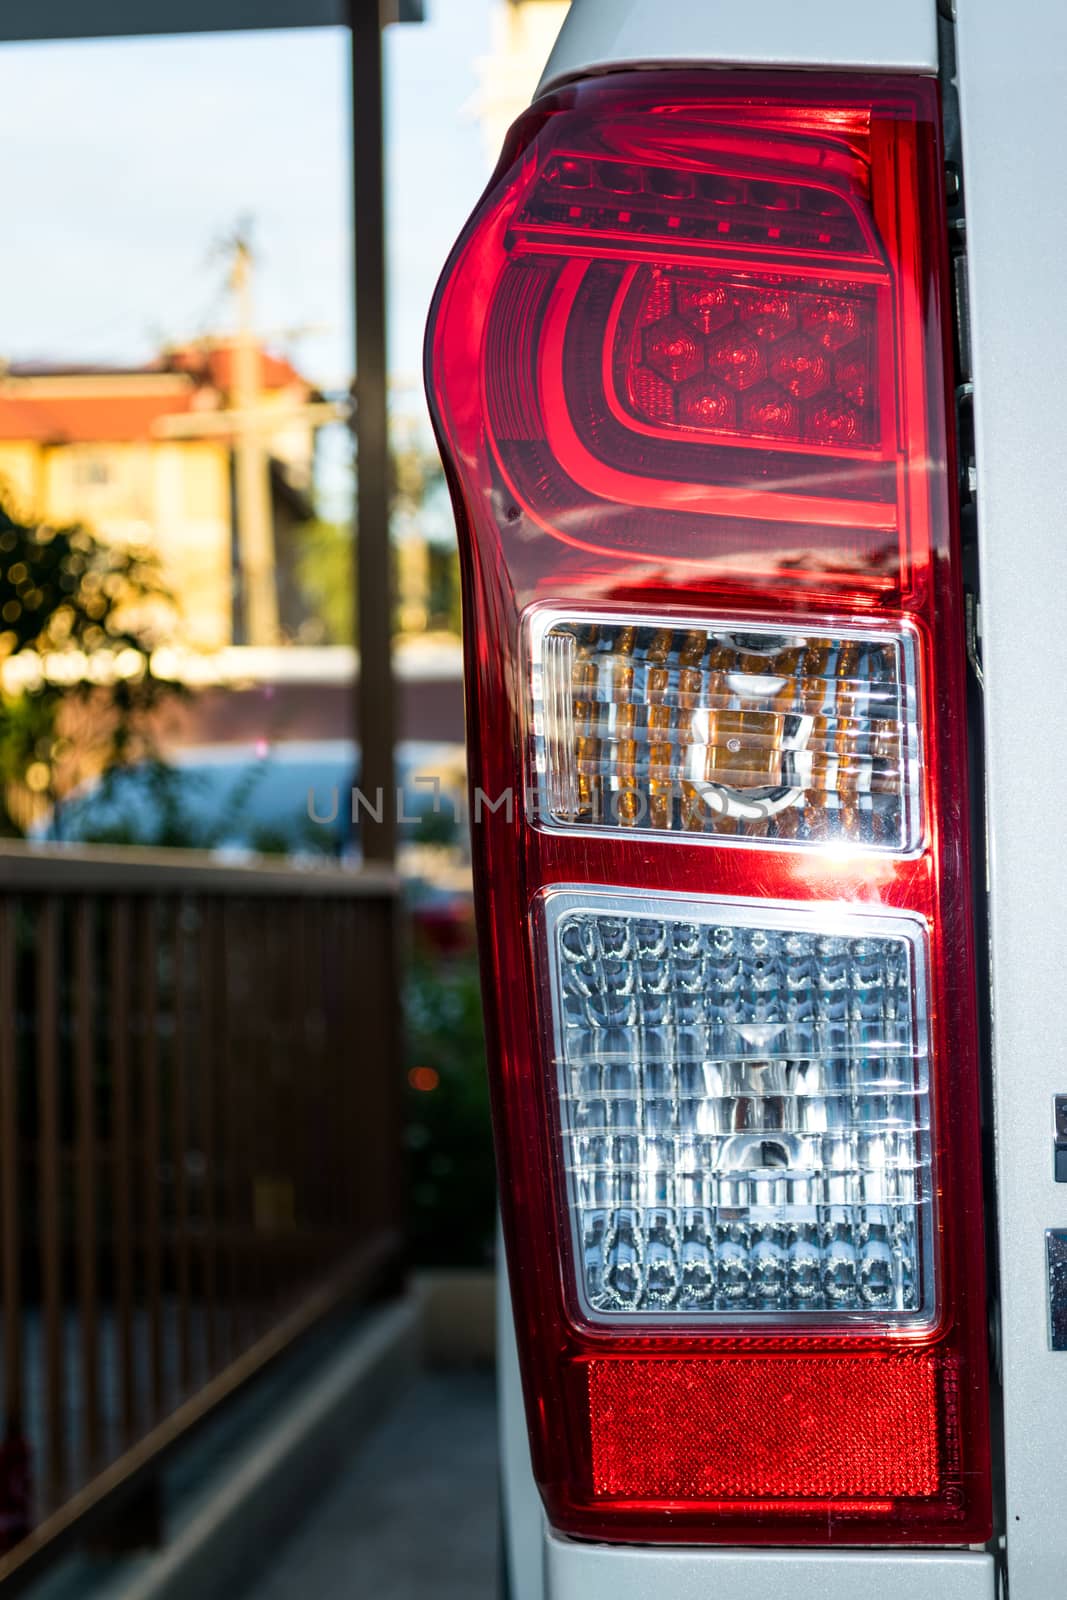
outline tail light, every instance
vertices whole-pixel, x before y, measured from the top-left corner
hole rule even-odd
[[[652,73],[609,77],[556,92],[523,118],[440,283],[427,340],[428,388],[461,526],[476,873],[503,1206],[535,1469],[552,1523],[578,1535],[643,1541],[964,1544],[990,1533],[976,1050],[968,880],[961,591],[948,470],[939,109],[935,84],[859,77]]]

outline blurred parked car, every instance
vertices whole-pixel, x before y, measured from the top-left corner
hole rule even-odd
[[[279,742],[268,746],[229,744],[192,747],[174,752],[166,761],[142,761],[80,786],[34,831],[41,841],[203,849],[234,858],[258,853],[300,858],[358,855],[360,820],[378,797],[359,795],[356,777],[359,752],[349,740]],[[462,746],[410,740],[397,748],[398,859],[419,934],[428,948],[441,952],[472,947],[473,938],[467,858],[465,788]]]

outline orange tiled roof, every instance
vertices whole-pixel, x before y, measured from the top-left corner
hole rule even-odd
[[[191,385],[183,392],[173,392],[111,395],[100,393],[19,394],[18,389],[0,381],[0,441],[33,441],[43,443],[107,443],[143,440],[152,437],[154,424],[159,418],[188,411],[195,391]]]
[[[176,347],[170,350],[163,359],[164,369],[187,372],[221,390],[228,391],[232,388],[235,353],[235,342],[215,341],[205,346],[192,345]],[[266,390],[299,387],[306,391],[310,388],[307,382],[288,360],[263,350],[261,354],[261,382]]]
[[[123,369],[37,363],[15,364],[0,372],[0,441],[33,441],[43,443],[115,443],[150,439],[159,419],[199,409],[207,402],[223,405],[231,396],[235,350],[230,343],[177,347],[149,366]],[[267,391],[299,386],[307,396],[312,388],[287,360],[262,352],[262,385]]]

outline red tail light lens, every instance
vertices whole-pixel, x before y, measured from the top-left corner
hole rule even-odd
[[[503,1207],[535,1466],[552,1522],[579,1535],[647,1541],[964,1544],[986,1538],[990,1523],[975,1020],[967,868],[962,610],[947,461],[941,173],[936,86],[926,82],[712,73],[622,75],[572,87],[541,102],[516,126],[500,169],[444,272],[427,337],[428,387],[462,531],[475,856]]]

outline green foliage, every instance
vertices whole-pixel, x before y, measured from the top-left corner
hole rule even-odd
[[[0,506],[0,648],[6,656],[28,648],[38,652],[76,648],[89,652],[102,648],[145,650],[145,626],[132,620],[133,614],[151,600],[169,602],[153,560],[145,551],[105,546],[80,524],[58,529],[18,522],[4,505]]]
[[[295,534],[297,580],[310,614],[321,623],[324,644],[351,644],[354,636],[355,554],[352,530],[348,525],[315,519],[302,525]]]
[[[355,638],[356,562],[357,537],[349,525],[317,518],[294,528],[292,536],[295,578],[306,612],[321,631],[320,642],[327,644],[351,644]],[[433,512],[438,501],[444,505],[449,528],[451,524],[442,465],[436,449],[426,446],[417,419],[393,416],[390,423],[392,439],[389,462],[390,515],[394,537],[412,533],[422,537],[426,525],[441,521]],[[459,631],[458,554],[454,544],[437,545],[430,537],[430,562],[429,627]]]
[[[454,812],[448,804],[444,804],[439,811],[434,811],[432,807],[422,812],[416,828],[415,841],[418,845],[449,847],[456,841],[459,833],[459,825]]]
[[[150,657],[156,625],[172,608],[153,557],[144,550],[106,546],[81,524],[58,528],[21,521],[0,500],[0,662],[21,657],[31,666],[19,688],[4,690],[0,702],[0,834],[22,835],[36,813],[89,773],[105,772],[151,748],[146,720],[162,698],[177,688],[153,674]],[[88,660],[110,660],[119,668],[106,685],[96,681]],[[69,669],[57,674],[48,665],[65,660]]]
[[[408,1079],[406,1136],[409,1154],[409,1225],[415,1261],[421,1265],[481,1266],[491,1260],[494,1242],[496,1185],[478,974],[474,955],[435,961],[416,956],[409,972],[405,999]],[[412,1070],[428,1068],[438,1075],[437,1087],[422,1091],[410,1086]]]
[[[459,636],[461,632],[461,586],[458,548],[453,547],[430,546],[430,570],[429,625]]]
[[[394,414],[390,418],[389,492],[393,517],[404,518],[418,515],[444,482],[444,471],[438,451],[426,438],[421,418]]]

